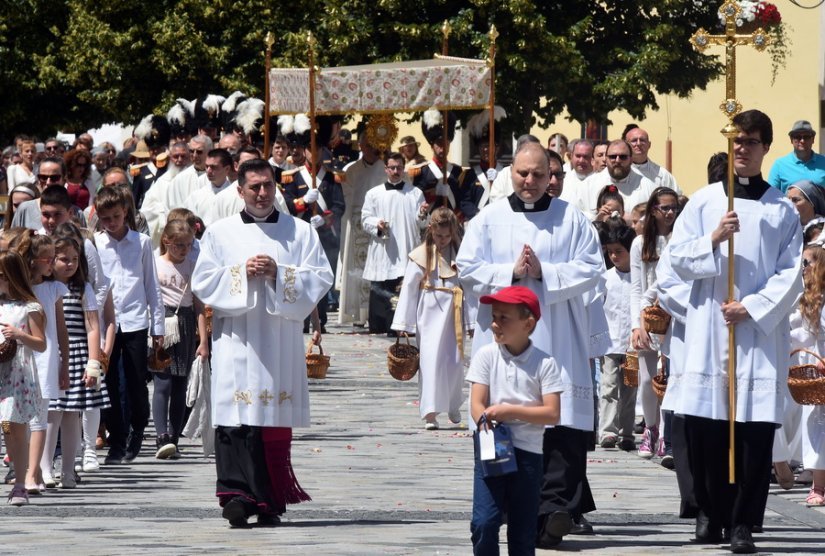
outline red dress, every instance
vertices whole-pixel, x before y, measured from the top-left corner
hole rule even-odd
[[[90,193],[83,183],[79,184],[67,182],[66,186],[70,198],[73,204],[83,211],[89,204],[90,198]]]

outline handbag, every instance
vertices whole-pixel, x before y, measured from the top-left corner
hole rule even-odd
[[[189,282],[187,282],[181,294],[181,298],[173,315],[165,318],[164,323],[165,332],[163,342],[163,348],[166,349],[181,341],[178,314],[182,301],[183,297],[189,286]],[[153,346],[151,334],[147,339],[148,346],[151,352]]]
[[[474,434],[474,440],[476,452],[479,456],[483,478],[497,477],[517,472],[517,464],[512,441],[511,430],[506,424],[490,422],[483,413],[477,424],[477,430]],[[482,459],[485,455],[482,451],[482,435],[491,434],[494,448],[491,459]]]

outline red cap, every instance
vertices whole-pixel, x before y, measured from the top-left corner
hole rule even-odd
[[[481,296],[480,301],[483,304],[490,304],[497,302],[512,304],[524,304],[533,314],[536,319],[540,319],[541,313],[538,298],[534,292],[528,288],[523,286],[509,286],[492,295],[487,295]]]

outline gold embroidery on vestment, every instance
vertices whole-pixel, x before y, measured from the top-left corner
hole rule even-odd
[[[242,402],[248,405],[252,405],[253,401],[252,400],[252,394],[250,390],[245,391],[235,391],[234,396],[234,403]]]
[[[230,268],[231,279],[230,290],[230,295],[238,295],[242,293],[241,282],[242,284],[241,271],[240,265],[235,265]]]
[[[269,389],[264,389],[259,396],[259,399],[262,401],[263,405],[268,406],[270,401],[274,399],[274,395],[267,390]]]
[[[295,303],[297,300],[297,292],[295,287],[296,277],[296,272],[294,267],[284,267],[284,302],[289,303]]]
[[[281,391],[279,395],[279,405],[283,403],[284,401],[288,400],[292,400],[292,396],[285,391]]]

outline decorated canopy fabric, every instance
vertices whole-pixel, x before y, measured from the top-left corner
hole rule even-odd
[[[440,109],[478,109],[486,107],[489,102],[491,71],[486,61],[451,57],[439,57],[432,60],[426,60],[328,68],[317,70],[315,92],[316,114],[372,113],[422,111],[434,107]],[[310,111],[309,88],[309,70],[295,68],[279,69],[270,70],[270,114],[305,114]]]

